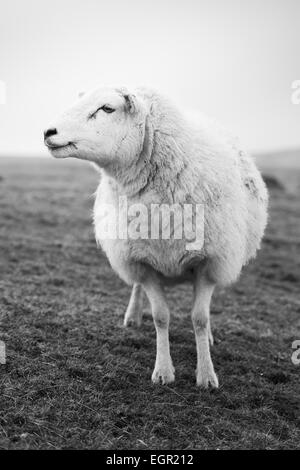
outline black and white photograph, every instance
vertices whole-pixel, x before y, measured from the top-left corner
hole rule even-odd
[[[201,464],[200,451],[300,450],[300,0],[75,0],[0,0],[0,450],[97,450],[103,466],[121,465],[129,468]]]

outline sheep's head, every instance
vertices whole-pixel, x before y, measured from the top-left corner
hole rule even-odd
[[[110,88],[100,88],[82,96],[75,105],[68,110],[44,132],[44,137],[45,144],[53,156],[58,158],[73,157],[92,161],[104,167],[133,158],[142,151],[145,128],[146,111],[143,102],[133,94],[124,89]]]

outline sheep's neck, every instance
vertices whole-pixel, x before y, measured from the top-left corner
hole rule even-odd
[[[120,168],[115,166],[110,172],[109,170],[109,176],[112,177],[117,184],[119,188],[120,192],[128,196],[133,196],[144,190],[147,185],[150,170],[147,166],[147,164],[143,164],[139,159],[129,166]]]
[[[150,119],[146,119],[144,143],[142,152],[134,158],[128,166],[115,166],[109,170],[110,177],[114,179],[120,188],[120,192],[129,196],[133,196],[147,192],[149,190],[153,190],[160,194],[162,200],[173,203],[176,198],[175,193],[182,175],[187,166],[187,156],[188,154],[185,143],[188,142],[190,136],[185,135],[180,127],[177,134],[175,132],[171,134],[162,130],[154,129]]]
[[[110,177],[114,179],[118,185],[121,193],[125,194],[128,196],[133,196],[144,190],[148,185],[152,169],[152,156],[154,148],[154,132],[149,116],[146,117],[145,124],[144,137],[142,149],[140,153],[134,156],[131,160],[125,167],[124,164],[115,164],[106,170]]]

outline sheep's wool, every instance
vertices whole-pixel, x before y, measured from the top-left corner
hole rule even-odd
[[[221,285],[227,285],[236,280],[242,268],[256,253],[259,248],[267,220],[268,195],[265,185],[252,157],[241,149],[238,140],[233,138],[215,122],[203,116],[191,121],[165,98],[155,92],[139,88],[134,94],[135,98],[145,109],[144,119],[139,123],[141,132],[140,151],[124,162],[123,168],[121,162],[101,170],[101,180],[97,191],[94,209],[94,221],[96,238],[107,256],[114,270],[129,284],[142,282],[147,270],[152,269],[159,273],[164,281],[170,283],[187,279],[190,270],[198,266],[203,266],[212,282]],[[204,208],[204,242],[201,250],[186,250],[186,240],[126,239],[103,239],[102,234],[103,221],[101,207],[104,203],[113,204],[118,212],[120,196],[126,196],[128,205],[141,203],[150,209],[150,204],[202,204]]]

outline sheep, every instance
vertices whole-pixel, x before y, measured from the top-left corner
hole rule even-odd
[[[201,387],[218,387],[218,379],[211,359],[210,348],[213,342],[210,320],[210,302],[216,286],[226,286],[236,281],[242,269],[259,249],[267,221],[268,195],[266,187],[252,158],[240,148],[240,142],[215,122],[204,116],[197,120],[191,121],[168,99],[152,89],[138,88],[130,91],[123,87],[102,87],[85,94],[44,133],[45,144],[55,158],[72,157],[90,161],[101,172],[101,179],[96,194],[94,209],[94,224],[96,240],[106,254],[113,269],[127,284],[133,286],[124,321],[125,326],[132,323],[140,325],[142,321],[142,306],[144,292],[150,301],[156,333],[157,344],[155,365],[152,377],[152,382],[165,384],[173,382],[175,378],[169,343],[169,330],[170,314],[164,291],[164,286],[187,281],[194,285],[194,296],[191,316],[195,334],[197,354],[196,383]],[[115,220],[121,211],[119,201],[124,198],[129,209],[138,205],[150,210],[153,204],[182,207],[186,204],[203,206],[203,243],[197,248],[187,250],[187,239],[139,237],[103,236],[103,227]],[[117,220],[117,227],[123,234],[129,221]],[[113,210],[103,211],[108,206]]]

